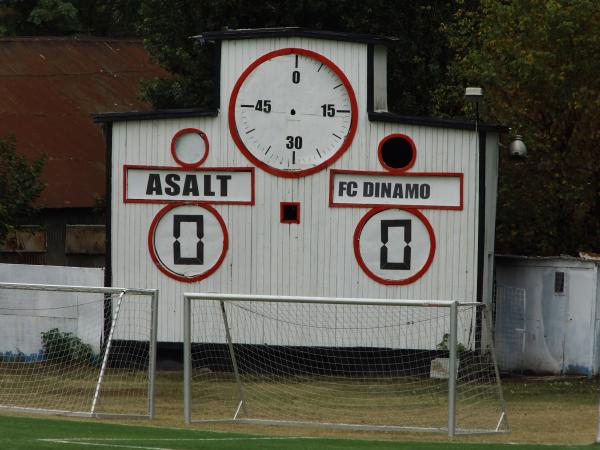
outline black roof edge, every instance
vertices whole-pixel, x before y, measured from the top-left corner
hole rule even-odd
[[[190,117],[217,117],[219,112],[217,109],[191,108],[185,108],[183,109],[168,109],[145,111],[115,112],[95,113],[91,114],[93,120],[97,123],[102,123],[135,120],[171,119]]]
[[[210,31],[191,37],[197,39],[201,44],[218,41],[228,40],[258,38],[279,37],[303,37],[373,44],[390,45],[399,40],[398,38],[356,33],[327,31],[310,29],[299,27],[280,27],[276,28],[236,29],[217,31]]]
[[[102,123],[135,120],[172,119],[190,117],[217,117],[219,112],[217,109],[193,108],[183,108],[181,109],[164,109],[145,111],[113,112],[97,113],[90,114],[95,123]],[[475,122],[456,119],[401,115],[389,112],[370,112],[368,115],[369,120],[373,122],[378,122],[397,123],[409,125],[416,125],[443,128],[470,130],[475,130]],[[509,128],[503,125],[482,123],[476,124],[479,131],[493,131],[501,133],[509,133]]]
[[[369,120],[373,122],[380,122],[397,123],[409,125],[417,125],[442,128],[469,130],[475,131],[476,127],[475,121],[471,121],[456,119],[430,117],[410,116],[401,115],[389,112],[370,112],[368,115]],[[499,124],[479,123],[477,125],[477,130],[482,131],[488,131],[502,133],[509,133],[509,127]]]
[[[494,254],[495,258],[501,260],[529,261],[553,261],[557,260],[568,261],[572,261],[587,262],[597,264],[595,265],[600,265],[600,260],[596,257],[577,256],[562,254],[550,256],[530,256],[526,255],[506,254]],[[581,252],[585,254],[587,252]]]

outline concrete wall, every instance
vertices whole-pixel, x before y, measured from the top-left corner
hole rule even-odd
[[[103,294],[92,294],[0,289],[0,355],[21,354],[28,359],[38,359],[42,348],[41,333],[57,328],[62,332],[71,332],[80,337],[86,343],[91,344],[94,351],[98,353],[103,324]],[[84,286],[104,286],[104,269],[71,267],[12,264],[0,264],[0,282],[14,283],[61,284]]]

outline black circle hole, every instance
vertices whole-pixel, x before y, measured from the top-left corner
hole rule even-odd
[[[400,136],[392,136],[384,141],[381,147],[381,160],[386,166],[392,169],[401,169],[405,168],[413,161],[414,155],[414,149],[409,140]]]

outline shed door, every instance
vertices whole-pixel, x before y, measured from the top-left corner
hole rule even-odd
[[[591,287],[594,283],[594,271],[582,269],[569,269],[564,272],[564,294],[566,298],[564,348],[562,372],[566,374],[592,375],[592,363],[594,332],[594,313]],[[555,274],[555,295],[561,295],[558,291],[557,279]]]
[[[495,316],[495,333],[496,351],[498,364],[500,371],[514,371],[523,369],[523,355],[525,344],[525,323],[526,289],[497,285],[496,293]]]

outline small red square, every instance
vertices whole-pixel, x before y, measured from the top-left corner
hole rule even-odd
[[[288,224],[296,224],[300,223],[300,202],[280,202],[280,222]]]

